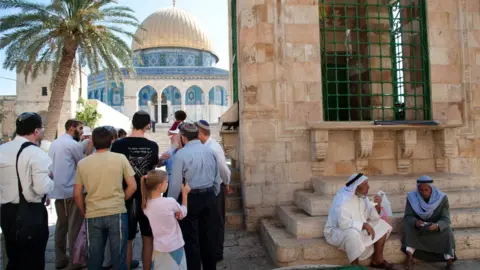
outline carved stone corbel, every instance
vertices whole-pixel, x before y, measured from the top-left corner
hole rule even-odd
[[[455,137],[454,130],[449,128],[441,130],[435,131],[434,136],[436,144],[435,155],[435,165],[438,172],[448,172],[448,158],[453,157],[455,149]]]
[[[357,150],[356,166],[357,172],[363,171],[364,169],[368,167],[368,158],[371,156],[373,147],[374,132],[373,129],[362,129],[356,132],[356,152]]]
[[[328,130],[312,130],[312,137],[311,135],[312,141],[313,158],[312,169],[312,173],[320,177],[324,170],[324,164],[326,161],[328,153],[328,145],[329,135]]]
[[[318,161],[325,161],[327,157],[328,149],[328,145],[329,135],[328,130],[313,130],[312,138],[313,152],[314,158]]]
[[[412,130],[407,129],[397,132],[397,143],[398,141],[397,148],[397,169],[399,173],[408,173],[410,169],[411,165],[411,159],[413,156],[415,148],[417,144],[417,130]]]
[[[447,158],[452,157],[454,156],[455,142],[455,137],[454,130],[450,128],[446,128],[446,129],[436,131],[435,134],[435,139],[439,148],[440,152],[439,154],[443,157]]]

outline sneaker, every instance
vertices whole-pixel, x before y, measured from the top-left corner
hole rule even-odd
[[[138,260],[132,260],[131,265],[131,269],[135,269],[139,267],[139,263],[140,264]]]

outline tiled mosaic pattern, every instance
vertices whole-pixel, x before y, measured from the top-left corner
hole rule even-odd
[[[134,59],[134,67],[163,67],[167,66],[171,67],[176,66],[195,67],[193,66],[202,67],[214,67],[217,61],[216,56],[208,52],[191,49],[154,49],[150,50],[145,50],[137,53],[138,57]]]

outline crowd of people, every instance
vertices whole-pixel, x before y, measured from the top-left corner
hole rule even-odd
[[[166,269],[213,270],[223,257],[225,214],[225,194],[230,193],[230,173],[222,147],[210,137],[210,124],[203,120],[192,123],[185,123],[186,115],[182,110],[175,113],[175,121],[168,132],[170,147],[161,152],[157,143],[146,138],[145,134],[151,127],[150,114],[140,110],[132,117],[132,130],[130,134],[110,126],[97,127],[93,131],[74,118],[65,122],[65,133],[52,142],[47,152],[38,147],[43,138],[43,124],[40,114],[25,112],[16,119],[16,139],[0,146],[0,199],[1,207],[0,220],[8,262],[6,270],[44,269],[46,247],[49,236],[47,207],[54,198],[57,217],[55,236],[55,262],[57,269],[103,269],[125,270],[137,268],[140,262],[133,260],[133,239],[141,232],[143,269]],[[334,198],[324,230],[325,239],[328,243],[345,251],[350,263],[355,265],[371,256],[371,268],[395,269],[382,255],[386,241],[392,231],[388,218],[382,218],[382,196],[374,196],[373,201],[368,197],[369,190],[368,177],[360,173],[351,176]],[[456,259],[454,235],[452,230],[447,196],[433,185],[433,178],[423,175],[417,181],[417,189],[407,194],[403,223],[402,250],[406,255],[405,269],[413,269],[414,259],[446,261],[449,269]],[[78,236],[84,225],[86,231],[87,261],[75,265],[72,255],[82,238]],[[166,172],[157,168],[166,167]]]
[[[92,130],[80,121],[72,119],[65,122],[65,133],[52,142],[47,152],[38,147],[43,138],[43,125],[41,117],[35,113],[23,113],[16,119],[16,138],[0,146],[0,173],[3,177],[0,183],[1,222],[7,257],[7,270],[45,269],[45,253],[49,234],[47,208],[53,198],[57,216],[55,235],[55,264],[57,269],[82,269],[88,265],[88,269],[135,269],[140,262],[133,260],[133,242],[139,230],[141,235],[143,269],[164,269],[215,270],[217,262],[223,260],[223,242],[225,219],[225,194],[230,192],[230,173],[222,147],[210,137],[210,124],[203,120],[193,123],[185,123],[186,113],[182,111],[175,112],[175,121],[168,132],[171,143],[170,147],[161,152],[157,143],[146,138],[145,134],[151,127],[151,118],[147,112],[139,111],[132,117],[132,130],[130,134],[110,126],[97,127]],[[71,257],[84,225],[88,250],[88,260],[79,264]],[[167,172],[158,169],[165,166]]]

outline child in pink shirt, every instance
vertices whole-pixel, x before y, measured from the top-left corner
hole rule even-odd
[[[168,186],[167,175],[164,171],[158,170],[152,170],[141,180],[142,196],[142,207],[146,216],[148,217],[153,234],[154,242],[153,264],[152,265],[155,270],[187,270],[183,236],[179,225],[177,219],[183,219],[187,214],[187,199],[190,188],[187,184],[182,186],[182,205],[178,204],[175,199],[168,197],[162,197],[162,193],[166,191]]]

